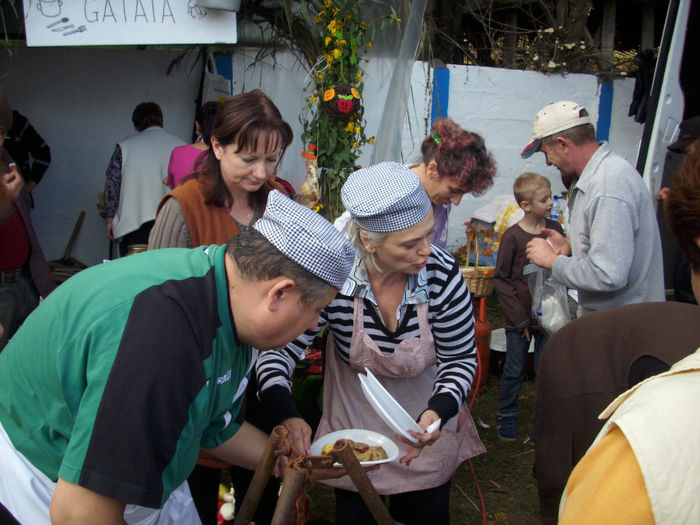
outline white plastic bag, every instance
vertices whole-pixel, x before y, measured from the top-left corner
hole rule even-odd
[[[533,314],[538,318],[543,328],[549,335],[553,334],[565,325],[571,319],[569,310],[568,301],[567,290],[566,286],[554,280],[551,274],[551,270],[543,268],[539,268],[529,275],[529,285],[532,301]]]
[[[218,73],[213,53],[208,52],[206,58],[203,74],[202,103],[210,101],[222,101],[230,97],[232,93],[230,80],[222,75]]]

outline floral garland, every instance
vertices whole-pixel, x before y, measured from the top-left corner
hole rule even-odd
[[[356,160],[360,156],[362,146],[374,143],[374,137],[367,138],[364,129],[365,123],[361,98],[364,85],[361,55],[371,49],[372,43],[367,24],[362,18],[364,0],[324,0],[318,6],[318,12],[313,19],[318,30],[317,35],[323,54],[319,56],[310,74],[309,85],[303,89],[309,94],[300,120],[303,126],[302,141],[315,146],[319,171],[320,200],[327,218],[332,221],[344,211],[339,196],[341,187],[350,172],[356,168]]]

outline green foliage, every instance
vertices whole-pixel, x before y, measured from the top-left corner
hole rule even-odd
[[[364,85],[361,65],[364,53],[371,48],[371,33],[362,17],[364,0],[325,0],[321,2],[309,2],[304,5],[317,13],[313,18],[315,33],[321,53],[311,70],[309,83],[304,90],[307,95],[300,120],[303,127],[302,140],[304,144],[314,143],[318,157],[320,192],[320,199],[324,206],[324,212],[329,220],[333,220],[342,213],[343,209],[339,194],[347,175],[352,171],[364,145],[375,142],[373,138],[367,139],[364,130],[365,123],[362,106],[348,117],[330,116],[323,108],[324,94],[340,83],[350,84],[361,98]]]

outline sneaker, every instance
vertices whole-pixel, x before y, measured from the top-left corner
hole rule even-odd
[[[513,441],[517,440],[517,435],[514,416],[497,416],[496,422],[497,426],[497,434],[499,438],[503,441]]]

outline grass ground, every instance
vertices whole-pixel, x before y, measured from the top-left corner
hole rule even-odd
[[[495,426],[495,417],[498,397],[499,369],[497,356],[492,354],[489,378],[484,392],[477,396],[472,407],[472,415],[488,452],[471,460],[473,475],[469,461],[462,464],[453,477],[451,492],[451,523],[455,525],[476,525],[484,523],[479,492],[483,497],[485,512],[485,522],[489,525],[527,525],[540,523],[536,483],[531,471],[534,463],[534,446],[522,443],[529,435],[534,407],[535,386],[532,380],[525,382],[520,394],[517,425],[520,438],[514,442],[503,442],[498,439]],[[332,490],[320,484],[314,484],[308,488],[312,501],[313,519],[309,522],[313,525],[330,525],[334,523],[334,503]],[[502,314],[494,296],[487,301],[487,319],[495,329],[503,326]]]

